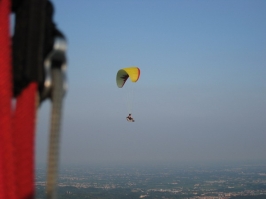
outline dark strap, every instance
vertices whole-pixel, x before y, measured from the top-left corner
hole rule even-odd
[[[64,37],[62,33],[57,29],[55,24],[52,19],[54,10],[52,5],[50,1],[44,0],[13,0],[12,2],[13,4],[12,9],[15,14],[15,30],[13,38],[13,75],[14,89],[14,96],[17,96],[29,83],[33,81],[38,83],[39,91],[41,92],[43,88],[43,84],[45,76],[46,75],[44,70],[43,63],[45,58],[50,52],[53,48],[54,42],[55,37]]]

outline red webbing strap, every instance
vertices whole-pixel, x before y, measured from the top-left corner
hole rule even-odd
[[[16,105],[16,109],[14,115],[14,140],[16,168],[17,190],[17,198],[22,199],[34,199],[34,161],[35,153],[34,155],[35,137],[35,127],[36,105],[36,101],[37,83],[30,83],[22,92],[17,98]]]
[[[0,0],[0,198],[7,199],[16,199],[15,179],[14,170],[13,145],[12,141],[11,106],[12,89],[11,76],[11,51],[10,46],[11,46],[9,30],[10,0]]]
[[[0,0],[0,199],[34,199],[34,141],[36,105],[36,101],[37,83],[30,83],[27,88],[22,91],[21,95],[17,97],[16,106],[13,118],[12,117],[12,78],[11,55],[11,46],[9,28],[10,6],[10,0]]]

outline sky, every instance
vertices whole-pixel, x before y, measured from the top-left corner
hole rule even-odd
[[[68,63],[67,80],[69,88],[65,97],[63,114],[60,151],[60,164],[83,164],[90,165],[105,164],[169,164],[251,161],[266,161],[266,77],[266,0],[225,0],[221,1],[203,0],[81,0],[73,2],[72,0],[51,0],[55,7],[54,20],[57,26],[66,36],[68,43]],[[36,163],[46,163],[50,118],[51,102],[46,100],[41,106],[38,113],[38,120],[36,148]],[[127,82],[124,89],[117,88],[115,79],[118,70],[130,66],[138,66],[142,72],[138,83]],[[128,114],[128,102],[132,107],[131,111],[136,123],[128,123],[125,118]],[[129,99],[125,97],[130,90],[132,85],[133,94]]]

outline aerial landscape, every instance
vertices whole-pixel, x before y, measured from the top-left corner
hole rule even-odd
[[[167,166],[149,166],[135,167],[131,166],[117,167],[112,166],[108,167],[98,167],[70,166],[63,169],[60,174],[58,185],[58,198],[73,199],[78,198],[83,199],[87,198],[108,199],[131,199],[139,198],[154,199],[165,198],[172,199],[261,199],[266,198],[266,164],[260,165],[253,165],[247,164],[245,165],[229,165],[219,166],[221,165],[187,167]],[[46,178],[44,168],[37,170],[36,188],[37,192],[37,198],[44,198],[45,190],[45,182]]]

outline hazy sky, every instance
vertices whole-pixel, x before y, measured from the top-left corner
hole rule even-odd
[[[260,160],[266,160],[266,30],[266,0],[166,0],[78,0],[53,0],[55,11],[54,19],[58,27],[66,35],[68,42],[68,77],[69,89],[65,99],[61,143],[61,164],[75,163],[89,164],[110,163],[114,164],[167,163]],[[117,70],[134,65],[141,69],[141,77],[134,87],[134,99],[132,103],[132,113],[136,123],[130,123],[124,120],[128,113],[125,96],[127,89],[118,89],[115,81]],[[38,121],[37,148],[37,163],[46,162],[50,106],[50,102],[46,101],[40,108]]]

